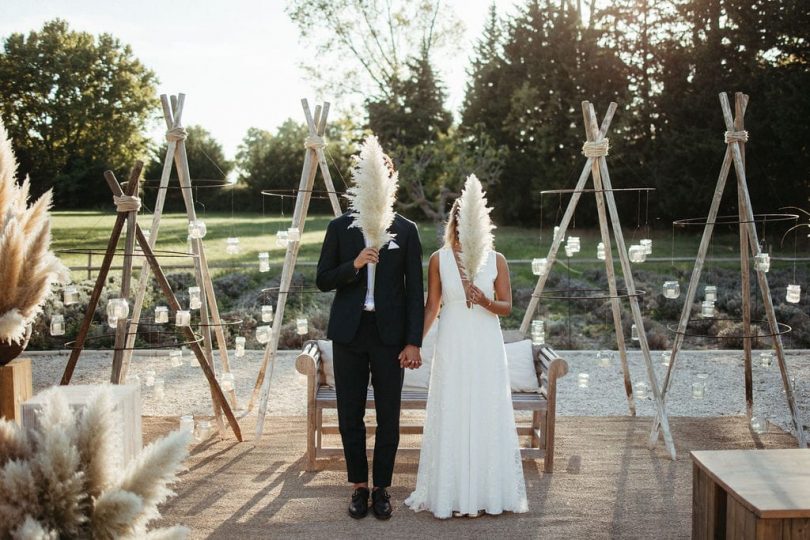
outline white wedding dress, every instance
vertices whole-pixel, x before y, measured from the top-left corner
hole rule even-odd
[[[504,511],[527,512],[528,508],[522,465],[511,400],[509,375],[502,334],[498,317],[480,306],[467,307],[459,270],[451,249],[443,248],[438,252],[442,291],[442,306],[438,323],[438,333],[430,380],[424,433],[415,490],[404,503],[416,511],[429,510],[438,518],[450,518],[454,512],[475,515],[480,511],[497,515]],[[491,252],[474,282],[489,298],[493,298],[495,279],[497,275],[496,254]]]

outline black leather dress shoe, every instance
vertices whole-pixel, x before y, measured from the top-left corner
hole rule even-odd
[[[353,492],[348,510],[349,514],[352,518],[359,519],[363,518],[367,515],[369,506],[369,489],[367,488],[359,487]]]
[[[372,510],[376,518],[383,520],[386,520],[390,518],[392,514],[392,507],[390,503],[390,496],[384,487],[373,491],[372,494]]]

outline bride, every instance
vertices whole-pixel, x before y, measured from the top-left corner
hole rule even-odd
[[[459,200],[455,200],[445,231],[445,245],[430,257],[428,272],[428,297],[426,302],[423,335],[427,333],[440,311],[438,334],[429,387],[424,435],[415,490],[405,502],[415,511],[429,510],[438,518],[528,511],[523,471],[511,400],[509,375],[499,317],[511,312],[511,289],[508,266],[503,255],[490,249],[483,256],[483,263],[471,284],[464,276],[459,237]]]

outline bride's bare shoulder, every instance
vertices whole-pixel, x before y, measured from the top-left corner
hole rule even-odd
[[[435,250],[431,255],[429,259],[429,264],[433,263],[434,264],[438,264],[440,256],[440,251],[442,250]]]

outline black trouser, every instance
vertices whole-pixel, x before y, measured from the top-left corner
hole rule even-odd
[[[368,462],[366,452],[366,430],[364,421],[369,375],[374,389],[377,423],[373,461],[373,486],[378,487],[390,487],[399,438],[399,422],[403,371],[397,359],[402,347],[385,345],[380,340],[374,313],[364,311],[358,331],[353,341],[348,344],[333,343],[334,367],[339,425],[347,465],[348,481],[352,483],[363,483],[368,481]]]

